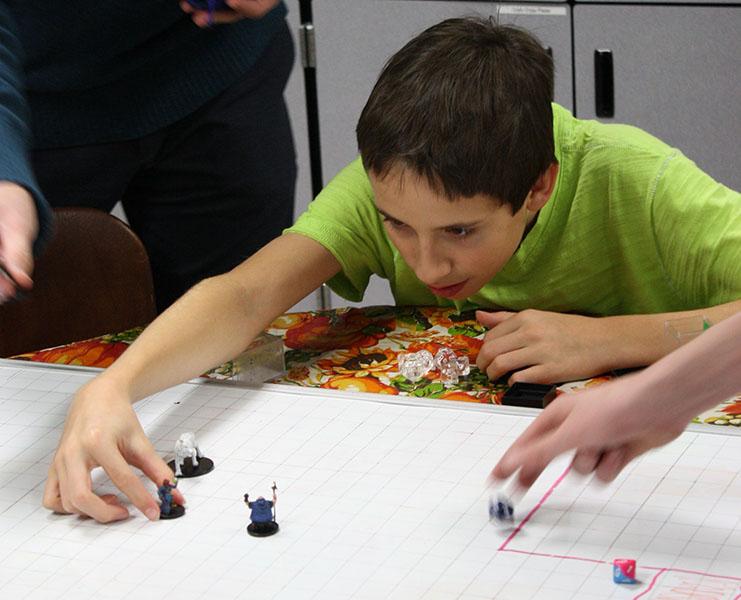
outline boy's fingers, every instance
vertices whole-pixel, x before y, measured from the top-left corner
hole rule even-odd
[[[72,495],[69,489],[68,481],[69,481],[63,461],[59,460],[56,466],[56,471],[58,479],[59,494],[59,498],[62,508],[61,512],[68,514],[78,513],[79,512],[72,503]]]
[[[508,384],[511,385],[518,382],[522,382],[542,384],[552,384],[555,378],[551,370],[548,366],[540,364],[536,364],[525,368],[516,370],[508,380]]]
[[[92,491],[92,483],[89,472],[82,462],[71,467],[67,475],[66,485],[63,489],[63,495],[65,504],[72,508],[72,512],[76,512],[90,517],[101,523],[106,523],[124,519],[130,515],[123,506],[108,504]]]
[[[104,502],[109,505],[116,506],[123,506],[119,498],[114,494],[105,494],[100,496],[100,499]]]
[[[509,311],[504,311],[488,312],[480,310],[477,310],[475,314],[477,321],[482,325],[489,328],[493,328],[516,314]]]
[[[476,364],[480,370],[486,372],[491,379],[495,379],[521,365],[523,358],[521,353],[516,353],[520,350],[524,350],[519,335],[515,334],[495,339],[485,338],[476,358]]]
[[[174,481],[175,477],[172,471],[167,464],[156,452],[151,443],[147,440],[143,448],[132,458],[131,462],[137,467],[157,486],[161,486],[164,480]],[[178,504],[184,505],[185,499],[178,488],[172,490],[173,497]]]
[[[134,505],[138,509],[150,520],[157,520],[159,516],[159,507],[157,503],[139,478],[120,454],[117,447],[104,449],[100,458],[100,465],[106,472],[116,487],[122,491]]]
[[[525,366],[529,366],[525,357],[526,349],[518,349],[499,355],[493,360],[488,365],[485,369],[485,373],[490,380],[494,381],[509,373]]]
[[[55,470],[52,466],[49,471],[45,485],[42,502],[44,507],[56,513],[68,513],[64,509],[61,498],[60,493],[59,481]]]

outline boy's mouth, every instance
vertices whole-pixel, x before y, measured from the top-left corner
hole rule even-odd
[[[451,298],[457,295],[464,287],[468,280],[463,281],[449,286],[442,287],[438,287],[428,286],[431,291],[436,295],[439,296]]]

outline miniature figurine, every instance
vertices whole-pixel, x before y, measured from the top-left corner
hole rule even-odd
[[[173,519],[178,518],[184,515],[185,509],[184,507],[174,502],[173,497],[172,490],[177,487],[177,479],[174,479],[172,483],[167,479],[164,479],[162,485],[157,488],[157,493],[161,503],[160,506],[160,519]]]
[[[247,526],[247,530],[250,535],[257,537],[266,537],[274,534],[280,529],[275,519],[275,507],[277,500],[276,493],[277,487],[274,481],[272,488],[273,494],[273,498],[271,502],[260,496],[256,501],[250,502],[248,493],[244,494],[244,502],[251,511],[250,517],[251,523]]]
[[[168,465],[175,473],[176,477],[196,477],[207,473],[213,470],[214,465],[212,460],[204,456],[197,443],[193,432],[182,433],[176,442],[175,447],[175,459],[169,462]]]

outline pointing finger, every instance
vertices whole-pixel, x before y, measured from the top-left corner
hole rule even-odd
[[[145,438],[141,445],[142,447],[137,450],[134,456],[130,457],[130,462],[141,470],[156,486],[160,486],[164,480],[174,481],[175,477],[172,471],[164,460],[159,456],[149,440]],[[185,499],[182,493],[178,488],[172,490],[173,497],[179,505],[185,505]]]
[[[157,520],[159,516],[159,506],[150,493],[119,452],[117,446],[105,449],[102,453],[100,463],[116,487],[122,491],[134,505],[150,520]]]

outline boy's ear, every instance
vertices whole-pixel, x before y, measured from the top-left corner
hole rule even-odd
[[[552,194],[557,178],[559,167],[558,163],[555,162],[550,164],[546,170],[539,177],[531,189],[525,201],[525,206],[529,212],[537,212],[544,206]]]

